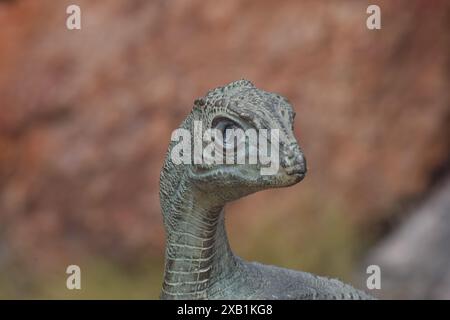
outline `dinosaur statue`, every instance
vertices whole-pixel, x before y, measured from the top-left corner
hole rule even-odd
[[[293,120],[295,115],[290,104],[284,97],[258,89],[248,80],[239,80],[210,91],[205,96],[196,100],[192,111],[179,127],[192,131],[194,121],[202,121],[204,130],[208,128],[217,128],[226,135],[225,129],[243,128],[268,129],[278,129],[280,133],[279,144],[280,167],[276,175],[261,175],[259,171],[261,164],[212,165],[198,164],[175,164],[171,157],[171,152],[175,142],[170,143],[168,152],[160,176],[160,199],[166,232],[166,247],[164,279],[161,296],[162,299],[372,299],[369,295],[337,280],[324,278],[307,273],[245,261],[234,255],[230,248],[225,229],[224,214],[224,207],[226,203],[261,190],[290,186],[302,180],[306,173],[306,162],[293,134]]]

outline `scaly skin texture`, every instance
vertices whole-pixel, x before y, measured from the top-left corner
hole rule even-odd
[[[224,127],[266,129],[280,129],[280,168],[276,175],[264,176],[260,174],[261,164],[212,165],[198,164],[187,164],[175,165],[171,158],[171,152],[176,142],[170,144],[160,178],[160,199],[167,236],[164,282],[161,295],[161,299],[370,299],[370,296],[339,281],[316,276],[312,274],[244,261],[233,254],[230,248],[225,230],[224,207],[226,203],[258,191],[273,188],[290,186],[301,181],[306,173],[306,161],[293,133],[293,120],[295,115],[288,101],[279,95],[260,90],[247,80],[240,80],[210,91],[203,97],[196,100],[192,111],[180,126],[194,134],[193,125],[194,120],[202,121],[203,129]]]

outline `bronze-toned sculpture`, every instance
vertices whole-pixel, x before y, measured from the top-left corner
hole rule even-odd
[[[226,236],[224,217],[224,207],[226,203],[264,189],[290,186],[301,181],[306,173],[306,161],[293,133],[293,125],[294,113],[288,101],[279,95],[257,89],[250,81],[240,80],[210,91],[202,98],[196,100],[193,110],[179,127],[193,132],[193,121],[201,121],[204,130],[211,128],[219,130],[223,135],[223,140],[227,141],[227,129],[279,129],[279,169],[275,175],[260,175],[261,164],[175,164],[171,156],[171,152],[176,143],[171,142],[160,178],[160,198],[167,235],[165,272],[161,298],[168,299],[371,299],[369,295],[337,280],[329,279],[298,271],[291,270],[244,261],[232,253]]]

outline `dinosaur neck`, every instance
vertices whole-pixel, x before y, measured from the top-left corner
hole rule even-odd
[[[235,264],[235,259],[232,253],[226,236],[223,205],[213,205],[207,195],[189,185],[186,179],[181,179],[176,191],[172,193],[170,200],[164,199],[167,195],[162,194],[162,205],[167,235],[166,246],[166,261],[162,297],[168,299],[199,299],[207,297],[207,291],[215,281],[233,271]]]

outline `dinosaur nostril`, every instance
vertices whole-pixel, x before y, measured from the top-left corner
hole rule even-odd
[[[282,164],[283,166],[286,170],[289,175],[294,174],[298,174],[305,175],[307,170],[306,160],[303,154],[298,148],[298,145],[296,150],[288,153],[284,159],[284,160]]]
[[[304,153],[301,153],[297,156],[296,161],[296,165],[298,165],[301,172],[305,173],[307,172],[307,166],[306,159],[303,154]]]

